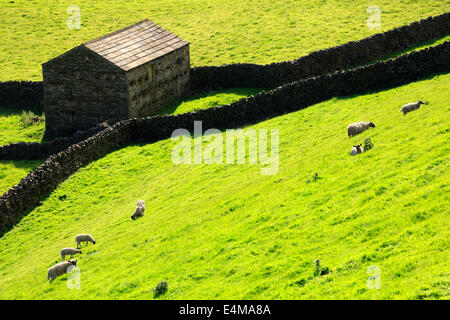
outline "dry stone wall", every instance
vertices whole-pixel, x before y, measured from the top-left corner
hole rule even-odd
[[[299,110],[316,103],[338,96],[345,96],[386,89],[416,81],[423,78],[434,74],[450,72],[450,40],[438,46],[429,48],[398,57],[398,58],[346,71],[337,71],[333,73],[296,81],[276,88],[267,92],[263,92],[251,97],[242,99],[231,104],[178,115],[167,115],[136,120],[136,129],[133,137],[133,141],[152,142],[170,137],[171,133],[178,128],[183,128],[193,131],[193,120],[203,120],[203,129],[214,128],[232,128],[259,122],[272,117]]]
[[[0,161],[27,159],[44,159],[63,150],[64,149],[74,144],[84,140],[109,127],[108,123],[104,122],[85,131],[78,131],[70,137],[63,137],[54,139],[49,142],[41,143],[24,143],[26,142],[14,143],[0,146]]]
[[[290,82],[339,70],[347,69],[374,61],[430,40],[450,34],[450,12],[441,15],[425,19],[359,40],[346,43],[342,45],[323,50],[316,51],[296,60],[265,65],[249,64],[236,64],[217,66],[208,66],[192,68],[190,74],[190,89],[192,93],[202,92],[227,88],[240,87],[272,88]]]
[[[67,148],[46,160],[43,164],[33,171],[16,186],[12,188],[0,198],[0,232],[5,232],[20,220],[22,216],[38,205],[41,199],[48,195],[65,179],[82,167],[114,150],[134,142],[152,142],[169,138],[175,129],[184,128],[193,131],[194,120],[203,120],[203,129],[214,128],[234,128],[258,122],[276,116],[302,109],[333,97],[364,93],[378,90],[382,90],[416,81],[433,74],[450,72],[450,41],[440,45],[385,61],[347,71],[341,71],[297,81],[276,88],[276,89],[243,99],[228,105],[177,115],[156,116],[151,118],[124,120],[117,123],[112,127],[105,129],[91,137]]]
[[[0,198],[0,233],[4,232],[14,225],[20,218],[25,213],[39,204],[43,197],[49,194],[64,180],[80,168],[118,148],[131,142],[130,135],[132,123],[129,119],[121,122],[116,123],[113,127],[105,129],[97,134],[67,148],[57,154],[50,157],[41,165],[30,173],[16,186],[12,188]]]
[[[39,113],[43,111],[43,87],[42,82],[24,81],[8,81],[4,82],[0,82],[0,107],[5,108],[15,109],[22,110],[30,110]]]

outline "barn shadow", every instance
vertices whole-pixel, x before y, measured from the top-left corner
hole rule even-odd
[[[265,88],[231,88],[227,89],[221,90],[198,94],[196,94],[187,98],[177,100],[162,109],[151,115],[160,115],[180,113],[178,112],[181,105],[185,103],[189,103],[198,100],[208,100],[202,102],[200,107],[189,111],[208,108],[220,106],[232,102],[223,102],[223,95],[238,95],[243,97],[235,99],[236,101],[242,98],[257,94],[264,90],[268,90]]]

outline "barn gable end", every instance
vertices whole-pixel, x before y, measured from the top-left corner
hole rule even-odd
[[[113,122],[133,117],[145,117],[184,95],[188,87],[190,63],[189,58],[189,43],[147,20],[138,23],[88,42],[74,48],[42,65],[44,84],[44,106],[46,117],[46,137],[51,138],[59,136],[69,135],[78,130],[85,130],[103,121]]]

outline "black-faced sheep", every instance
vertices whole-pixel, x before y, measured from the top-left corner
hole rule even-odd
[[[52,266],[48,270],[47,280],[50,280],[50,283],[54,281],[57,277],[66,273],[70,273],[74,267],[76,267],[77,263],[77,260],[68,260],[70,261],[65,261]]]
[[[138,200],[137,203],[137,205],[134,212],[131,217],[131,219],[135,220],[137,218],[142,217],[144,216],[145,208],[145,202],[142,200]]]
[[[70,259],[72,259],[73,255],[80,253],[82,253],[81,250],[76,249],[72,248],[63,248],[60,252],[62,260],[63,261],[65,260],[65,256],[70,255]]]
[[[404,117],[407,113],[408,113],[415,110],[419,109],[422,104],[428,105],[428,102],[423,102],[419,100],[418,101],[414,103],[410,103],[403,105],[400,111],[403,112]]]
[[[350,124],[347,128],[348,136],[351,137],[355,135],[359,134],[371,127],[375,127],[375,124],[372,122],[365,121],[367,122],[358,122]]]
[[[358,144],[360,145],[354,145],[352,149],[351,150],[350,154],[353,156],[357,154],[359,154],[363,152],[364,151],[361,147],[362,144]]]
[[[77,244],[77,248],[80,248],[81,246],[81,242],[86,242],[86,245],[88,245],[88,242],[92,242],[95,245],[96,242],[93,237],[89,234],[81,234],[76,236],[75,240]]]

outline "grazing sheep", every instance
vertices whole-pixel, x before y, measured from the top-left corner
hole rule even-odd
[[[131,217],[134,221],[137,218],[142,217],[144,216],[145,208],[145,202],[143,200],[139,200],[138,199],[136,208],[135,210]]]
[[[404,117],[407,113],[408,113],[415,110],[419,109],[422,104],[428,105],[428,102],[423,102],[419,100],[418,101],[414,103],[410,103],[403,105],[400,111],[403,112]]]
[[[88,242],[92,242],[95,245],[96,242],[93,237],[89,234],[81,234],[76,236],[75,240],[77,244],[77,248],[79,248],[81,242],[86,242],[86,245],[88,245]]]
[[[68,260],[70,261],[65,261],[54,265],[48,269],[48,273],[47,280],[50,280],[50,283],[58,277],[58,276],[71,272],[72,268],[77,266],[77,260]]]
[[[350,124],[347,128],[348,136],[351,137],[355,135],[359,134],[366,130],[370,127],[375,127],[375,124],[372,122],[365,121],[367,122],[358,122]]]
[[[60,252],[62,259],[63,262],[65,260],[65,255],[70,255],[70,259],[72,259],[73,255],[80,253],[82,253],[82,251],[77,249],[71,248],[63,248]]]
[[[365,149],[361,148],[362,143],[358,145],[354,145],[352,149],[351,150],[350,154],[353,156],[357,154],[359,154],[365,151],[363,150]]]

